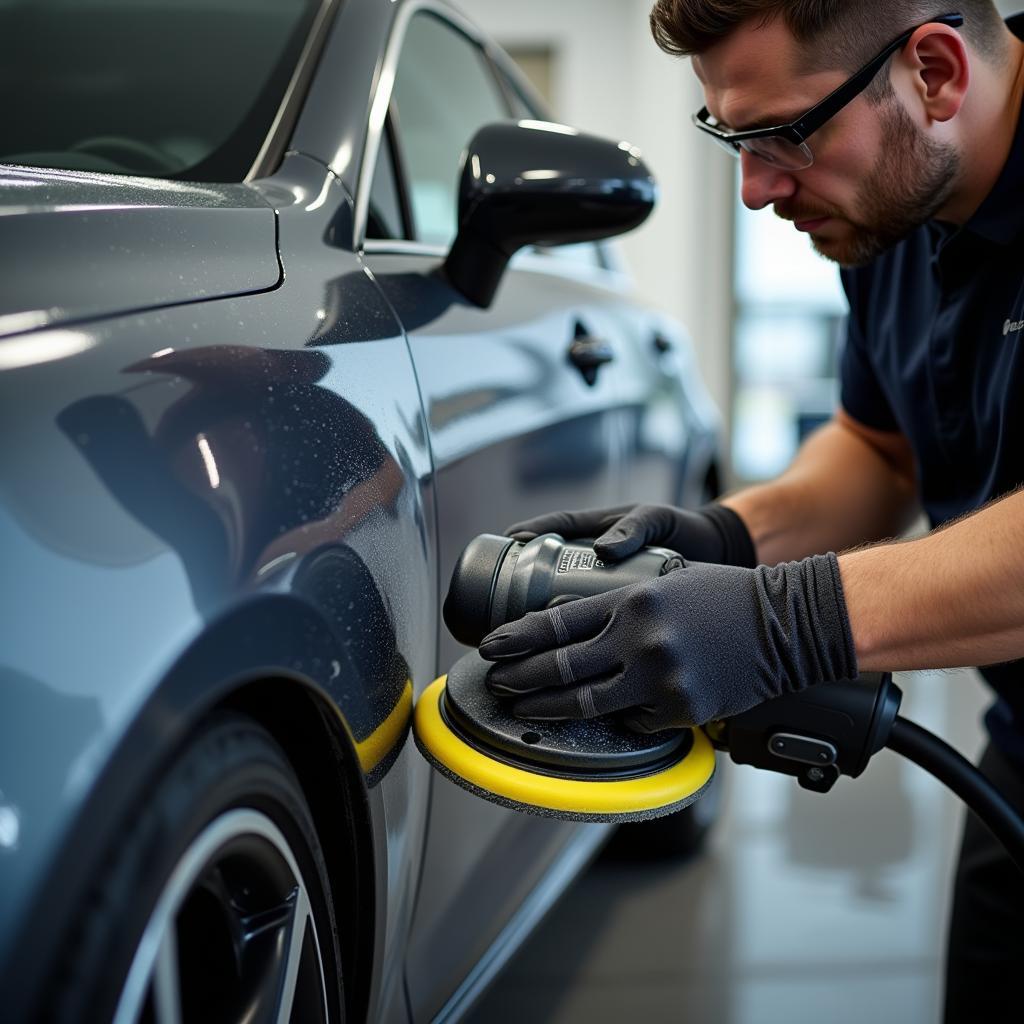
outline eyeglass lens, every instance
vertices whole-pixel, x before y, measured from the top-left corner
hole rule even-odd
[[[754,155],[773,166],[786,170],[800,170],[811,166],[813,162],[813,154],[806,143],[799,144],[777,136],[744,141],[740,145]]]
[[[813,164],[813,155],[807,143],[798,144],[777,136],[738,142],[711,136],[721,147],[737,158],[741,148],[769,164],[784,170],[798,170],[805,169]]]

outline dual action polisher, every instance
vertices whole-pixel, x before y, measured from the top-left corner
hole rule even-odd
[[[656,818],[688,806],[705,792],[715,771],[715,750],[726,751],[734,762],[794,776],[804,788],[827,793],[841,775],[859,777],[874,754],[886,747],[911,759],[952,789],[992,829],[1024,871],[1024,821],[978,770],[942,740],[897,714],[903,696],[889,674],[859,676],[856,680],[826,684],[770,700],[735,717],[699,728],[639,735],[611,716],[588,721],[536,722],[519,719],[484,684],[490,664],[472,650],[422,694],[414,710],[414,736],[419,749],[435,768],[460,786],[492,802],[531,813],[578,821],[618,822]],[[494,535],[480,535],[468,545],[455,568],[444,608],[444,619],[454,638],[473,648],[494,629],[527,613],[684,569],[682,558],[668,549],[651,547],[615,564],[601,562],[590,543],[547,534],[525,543]]]

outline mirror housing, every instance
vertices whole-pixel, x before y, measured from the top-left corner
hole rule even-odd
[[[541,121],[497,122],[477,131],[464,155],[459,190],[458,233],[443,267],[449,282],[470,301],[483,308],[490,305],[510,258],[526,245],[552,246],[600,240],[629,231],[644,222],[655,205],[658,187],[635,147],[584,134],[566,126]]]

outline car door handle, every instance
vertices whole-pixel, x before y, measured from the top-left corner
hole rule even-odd
[[[593,386],[596,382],[599,370],[604,365],[613,361],[616,356],[610,344],[602,339],[582,335],[576,337],[569,348],[568,357],[570,362],[580,370],[581,374],[588,385]]]

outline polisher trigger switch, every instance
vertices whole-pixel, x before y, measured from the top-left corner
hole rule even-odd
[[[773,755],[784,759],[817,766],[833,765],[839,756],[837,750],[832,744],[822,740],[790,733],[779,732],[772,735],[769,741],[769,749]]]

